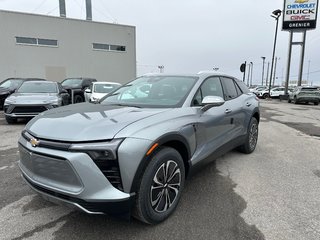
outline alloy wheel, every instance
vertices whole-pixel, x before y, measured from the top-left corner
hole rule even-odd
[[[153,178],[151,187],[150,192],[150,196],[151,206],[155,212],[161,213],[167,211],[177,199],[179,193],[181,182],[181,172],[179,167],[177,163],[173,160],[169,160],[161,165],[156,172]]]
[[[254,149],[257,143],[258,135],[258,125],[255,123],[254,122],[251,126],[249,133],[249,145],[250,149]]]

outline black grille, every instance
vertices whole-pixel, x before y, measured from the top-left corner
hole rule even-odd
[[[95,163],[102,172],[104,175],[113,186],[119,190],[123,191],[123,189],[120,172],[119,165],[117,160],[99,160],[101,161],[96,160]]]
[[[47,110],[48,109],[44,106],[16,106],[12,111],[12,113],[22,114],[23,113],[40,113]]]

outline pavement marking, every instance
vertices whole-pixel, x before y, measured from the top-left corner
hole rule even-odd
[[[4,167],[0,167],[0,170],[3,170],[9,167],[7,166],[2,166]]]

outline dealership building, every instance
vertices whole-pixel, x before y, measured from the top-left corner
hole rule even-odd
[[[29,77],[44,78],[55,81],[61,81],[66,78],[79,77],[86,77],[95,78],[99,81],[110,81],[124,83],[136,77],[136,44],[135,27],[124,25],[67,18],[15,12],[0,10],[0,33],[1,37],[0,44],[0,81],[13,77]]]

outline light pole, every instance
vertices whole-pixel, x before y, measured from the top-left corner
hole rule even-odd
[[[249,70],[248,68],[247,82],[247,86],[249,86],[250,72],[251,72],[250,67],[251,69],[251,64],[248,64]]]
[[[266,57],[261,57],[263,61],[262,74],[262,81],[261,85],[263,86],[263,84],[264,80],[263,82],[264,77],[264,73],[265,61]]]
[[[253,72],[253,62],[250,62],[251,66],[251,73],[250,86],[251,88],[252,84]]]
[[[282,12],[280,9],[276,9],[278,10],[273,11],[271,17],[275,18],[276,20],[276,26],[274,42],[273,51],[272,59],[271,70],[269,85],[269,95],[270,97],[270,92],[272,81],[273,70],[275,57],[276,45],[277,40],[278,26],[279,19],[281,15],[281,11]]]
[[[272,87],[274,87],[275,83],[276,75],[277,63],[279,59],[280,61],[280,57],[278,58],[277,56],[275,59],[274,73],[273,76],[273,80]]]

